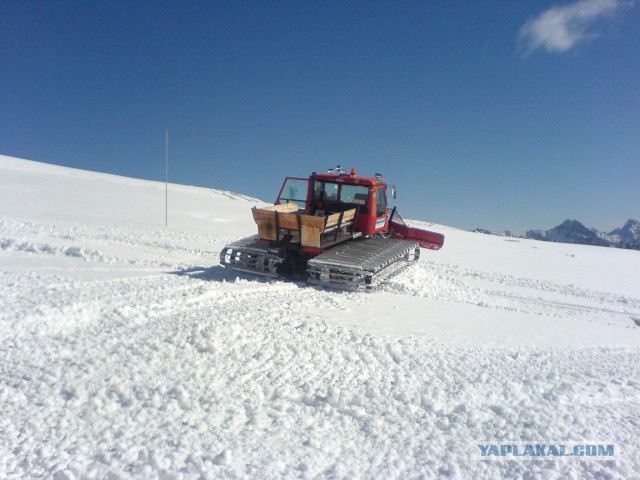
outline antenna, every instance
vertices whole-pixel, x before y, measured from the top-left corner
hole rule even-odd
[[[169,161],[168,151],[169,147],[169,131],[167,126],[166,130],[165,141],[165,226],[168,227],[168,183]]]

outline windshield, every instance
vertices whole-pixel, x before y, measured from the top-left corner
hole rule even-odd
[[[355,204],[365,205],[367,200],[368,194],[368,187],[360,185],[343,185],[340,194],[342,202],[347,203],[357,203]]]
[[[368,197],[368,187],[361,185],[354,185],[340,184],[329,182],[324,182],[316,181],[314,187],[314,199],[326,201],[339,201],[343,203],[353,203],[361,205],[365,205]]]

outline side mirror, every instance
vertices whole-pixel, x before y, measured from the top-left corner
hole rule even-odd
[[[396,199],[397,197],[397,191],[395,185],[392,185],[391,188],[391,194],[393,199]]]

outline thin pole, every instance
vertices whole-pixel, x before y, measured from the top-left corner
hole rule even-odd
[[[165,145],[165,226],[168,226],[168,182],[169,160],[168,156],[169,140],[169,131],[167,126],[166,130]]]

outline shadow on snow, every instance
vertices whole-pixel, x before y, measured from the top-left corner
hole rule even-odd
[[[170,274],[188,277],[192,279],[224,283],[235,283],[239,281],[255,282],[259,283],[268,284],[278,282],[287,282],[301,286],[313,287],[300,279],[290,278],[285,276],[277,277],[271,277],[248,273],[249,272],[240,272],[227,269],[219,265],[209,267],[195,267],[169,272]]]

